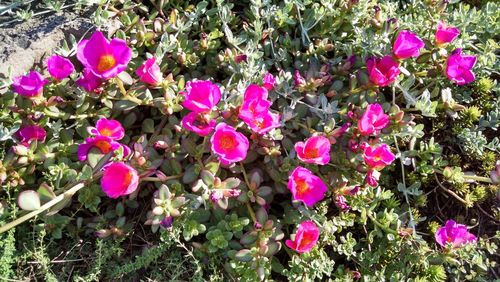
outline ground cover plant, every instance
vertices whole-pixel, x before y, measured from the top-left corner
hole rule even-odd
[[[1,279],[57,281],[288,281],[489,281],[498,278],[500,148],[497,40],[500,29],[498,3],[488,2],[330,0],[320,1],[137,1],[121,0],[98,4],[94,19],[97,26],[113,19],[121,22],[118,28],[94,31],[84,38],[71,40],[27,74],[5,79],[0,118],[1,161],[0,274]]]

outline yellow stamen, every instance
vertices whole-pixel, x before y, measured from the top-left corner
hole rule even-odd
[[[303,195],[308,192],[310,188],[306,181],[302,179],[298,179],[297,181],[296,179],[296,194],[300,196]]]
[[[313,148],[313,149],[306,150],[305,155],[304,153],[305,158],[309,159],[313,159],[319,157],[319,150],[317,148]]]
[[[112,133],[110,129],[106,128],[105,129],[101,129],[99,132],[100,134],[104,136],[108,136],[108,137],[112,135]]]
[[[234,148],[236,145],[234,138],[233,138],[230,136],[222,136],[220,139],[220,147],[225,150],[229,150]]]
[[[100,140],[102,141],[96,141],[94,145],[98,148],[100,149],[100,150],[103,154],[107,154],[107,153],[111,152],[112,147],[110,143],[106,141]]]
[[[116,65],[116,61],[114,57],[111,55],[104,55],[100,57],[99,60],[98,64],[97,69],[99,72],[103,72],[108,70],[112,68]]]

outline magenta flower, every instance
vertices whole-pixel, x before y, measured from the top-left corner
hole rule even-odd
[[[295,70],[293,78],[294,78],[294,86],[297,88],[302,86],[306,84],[306,80],[302,76],[299,70]]]
[[[437,46],[440,46],[445,45],[451,42],[457,38],[460,34],[460,30],[458,28],[451,26],[447,26],[447,24],[441,21],[440,21],[437,28],[435,35],[435,42]]]
[[[111,139],[112,140],[121,140],[125,135],[125,131],[123,127],[119,121],[115,120],[109,120],[106,118],[100,118],[96,123],[96,127],[88,127],[88,131],[89,133],[97,136],[99,135],[107,137]]]
[[[275,87],[277,83],[274,76],[271,73],[267,72],[264,77],[263,80],[262,86],[268,90],[271,91]]]
[[[268,97],[268,92],[267,88],[259,86],[256,84],[250,84],[245,91],[244,96],[244,103],[247,103],[254,100],[266,100]]]
[[[27,75],[14,77],[12,86],[14,91],[22,96],[29,98],[34,98],[38,97],[42,95],[44,85],[50,82],[41,75],[41,74],[36,71],[30,71]]]
[[[77,154],[79,161],[83,161],[87,160],[87,156],[89,152],[92,148],[98,148],[102,154],[106,154],[112,152],[113,152],[123,146],[123,145],[106,136],[100,135],[90,138],[86,138],[84,143],[83,143],[78,146]],[[126,145],[124,149],[126,152]]]
[[[303,202],[306,206],[311,207],[315,204],[323,199],[328,189],[324,182],[320,178],[316,176],[310,171],[304,167],[298,166],[292,173],[289,178],[288,184],[288,188],[291,192],[293,196],[293,200],[299,201]]]
[[[454,50],[448,58],[446,68],[446,74],[449,79],[454,82],[458,85],[464,85],[473,82],[475,79],[475,75],[472,71],[477,59],[475,56],[469,55],[462,55],[462,49],[459,48]]]
[[[390,56],[385,56],[382,58],[371,58],[367,59],[366,63],[370,81],[374,84],[381,87],[387,86],[393,83],[399,74],[400,74],[399,63]]]
[[[272,102],[267,100],[253,99],[254,100],[244,100],[242,106],[240,107],[240,111],[238,117],[242,120],[247,123],[247,124],[252,122],[256,117],[261,116],[269,112],[269,109],[272,104]]]
[[[242,105],[240,109],[239,117],[244,121],[249,121],[255,118],[254,117],[266,112],[267,112],[272,104],[272,102],[266,100],[268,96],[268,92],[266,88],[259,86],[255,84],[250,84],[245,91]]]
[[[259,134],[264,134],[275,128],[280,127],[280,115],[269,112],[269,109],[273,102],[266,100],[268,95],[267,89],[254,84],[248,86],[245,92],[242,106],[240,108],[239,118],[245,122],[253,131]]]
[[[391,151],[389,147],[385,144],[382,144],[374,148],[370,146],[366,146],[364,149],[363,155],[365,163],[371,168],[378,170],[382,169],[386,166],[391,164],[395,159],[395,155]]]
[[[393,45],[393,53],[397,59],[406,59],[412,57],[418,57],[420,54],[420,48],[424,48],[425,44],[422,39],[420,39],[417,35],[412,32],[407,30],[404,30],[400,32]]]
[[[365,182],[370,186],[373,187],[377,187],[378,185],[378,181],[380,177],[381,173],[378,171],[374,169],[369,169],[367,173],[365,178]]]
[[[266,112],[258,115],[254,117],[254,119],[246,122],[246,123],[250,128],[252,131],[258,134],[264,134],[272,130],[272,129],[280,127],[280,115],[276,113]]]
[[[221,97],[221,93],[219,87],[215,84],[208,80],[195,80],[187,82],[186,87],[186,91],[180,93],[185,96],[185,101],[181,104],[186,108],[197,113],[209,112],[217,105]]]
[[[186,129],[195,133],[201,136],[206,136],[210,134],[214,130],[216,122],[215,119],[211,119],[203,113],[189,112],[182,120],[182,126]]]
[[[241,133],[237,132],[234,128],[230,126],[225,123],[220,123],[215,127],[215,132],[210,139],[211,143],[211,148],[212,152],[218,156],[220,160],[223,165],[228,165],[240,161],[245,160],[249,146],[249,142],[246,136]]]
[[[46,138],[46,132],[43,127],[41,127],[37,125],[30,125],[22,127],[20,130],[18,130],[16,134],[21,144],[28,146],[32,141],[35,141],[44,142]]]
[[[342,195],[337,195],[335,198],[335,205],[340,209],[344,211],[348,211],[351,207],[346,203],[346,200],[344,196]]]
[[[448,220],[444,226],[439,228],[435,234],[435,239],[438,244],[444,247],[449,243],[451,244],[453,248],[457,248],[469,243],[474,243],[477,241],[477,237],[467,231],[467,227],[461,224],[457,224],[454,220]]]
[[[95,92],[96,89],[102,84],[103,80],[99,77],[98,77],[89,69],[84,69],[82,74],[81,76],[76,82],[77,85],[83,88],[88,92]]]
[[[162,77],[162,73],[159,66],[156,62],[156,59],[157,58],[153,57],[148,59],[136,70],[136,73],[139,77],[142,82],[155,86],[161,83],[163,78]]]
[[[96,30],[88,40],[82,40],[77,47],[77,57],[84,67],[92,71],[94,75],[102,79],[108,79],[116,76],[126,68],[132,57],[132,50],[127,45],[125,41],[121,39],[115,38],[110,41],[105,38],[102,32]]]
[[[323,136],[315,136],[311,137],[304,142],[297,142],[295,145],[295,149],[297,153],[297,157],[302,161],[306,163],[311,163],[320,165],[324,165],[330,162],[330,149],[331,145],[329,139]]]
[[[294,250],[299,253],[303,253],[308,252],[315,246],[319,238],[320,233],[319,229],[313,221],[307,220],[300,223],[294,236],[293,240],[286,240],[285,243],[289,248]]]
[[[377,103],[373,104],[370,104],[359,120],[358,123],[358,130],[362,135],[367,136],[374,134],[379,134],[377,133],[388,126],[390,122],[389,120],[389,116],[385,114],[381,105]]]
[[[61,56],[57,55],[50,56],[47,62],[47,69],[50,75],[56,80],[63,80],[63,79],[68,77],[75,69],[73,65],[70,60]]]
[[[139,182],[139,176],[136,170],[132,167],[122,162],[115,162],[105,166],[103,170],[103,174],[101,180],[101,186],[103,191],[108,197],[112,198],[116,198],[133,193],[137,189]]]

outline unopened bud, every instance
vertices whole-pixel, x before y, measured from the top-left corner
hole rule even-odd
[[[110,230],[106,229],[102,229],[100,230],[99,230],[95,232],[94,233],[95,236],[102,239],[105,238],[109,237],[112,233]]]
[[[26,146],[22,145],[17,145],[12,147],[15,154],[21,156],[26,156],[29,151],[29,150]]]

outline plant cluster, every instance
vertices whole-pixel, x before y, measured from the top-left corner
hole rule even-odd
[[[0,233],[2,279],[33,277],[49,280],[70,279],[81,281],[123,279],[241,281],[287,280],[376,281],[442,281],[481,280],[497,277],[498,202],[500,174],[499,95],[495,36],[500,32],[498,5],[490,1],[475,7],[443,1],[374,2],[366,0],[314,1],[304,0],[227,2],[223,1],[163,1],[147,3],[114,0],[98,8],[96,23],[115,18],[122,24],[109,38],[99,29],[77,43],[67,44],[44,62],[44,68],[5,81],[9,88],[1,97],[0,136],[2,143]]]

